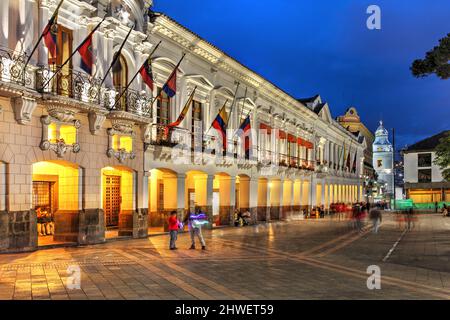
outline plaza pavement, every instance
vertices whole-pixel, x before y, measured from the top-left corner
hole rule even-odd
[[[179,251],[168,251],[168,236],[157,236],[146,239],[115,241],[100,245],[42,250],[30,253],[0,255],[0,299],[251,299],[450,299],[450,219],[433,214],[419,215],[413,229],[406,232],[392,214],[386,213],[378,234],[373,234],[368,227],[371,222],[366,222],[366,229],[361,234],[352,230],[349,221],[335,217],[322,219],[272,223],[240,228],[227,228],[204,231],[208,250],[188,250],[190,242],[188,233],[180,234],[177,244]],[[366,284],[368,276],[366,270],[369,265],[378,265],[381,270],[381,290],[369,290]],[[81,289],[68,288],[68,266],[79,266],[81,271]]]

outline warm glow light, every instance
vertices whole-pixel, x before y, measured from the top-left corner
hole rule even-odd
[[[120,148],[125,149],[126,152],[132,152],[133,146],[132,148],[133,140],[132,142],[132,137],[128,136],[121,136],[120,139]]]
[[[51,123],[48,127],[48,140],[52,143],[56,143],[57,138],[57,132],[56,123]]]
[[[72,125],[62,125],[60,128],[60,139],[63,139],[65,143],[66,144],[70,145],[76,143],[76,128]]]

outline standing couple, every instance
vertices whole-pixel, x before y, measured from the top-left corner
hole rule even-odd
[[[201,229],[203,225],[208,223],[207,215],[199,208],[197,207],[194,212],[189,212],[184,218],[182,224],[177,218],[177,211],[172,211],[168,220],[170,236],[170,250],[177,250],[176,243],[177,237],[179,230],[182,230],[185,223],[188,223],[188,228],[190,233],[191,239],[191,245],[190,249],[195,249],[195,237],[197,236],[202,246],[202,250],[206,250],[206,246],[205,241],[203,237]]]

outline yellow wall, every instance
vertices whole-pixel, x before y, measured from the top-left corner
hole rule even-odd
[[[230,195],[231,181],[229,176],[224,176],[216,175],[214,181],[218,180],[219,190],[219,205],[222,206],[230,206]]]
[[[188,209],[190,204],[189,201],[188,189],[195,189],[195,204],[199,206],[206,206],[207,202],[207,174],[200,172],[196,172],[192,171],[186,173],[185,194],[185,199],[186,209]]]
[[[269,182],[270,198],[270,205],[273,206],[280,206],[280,188],[281,182],[278,180],[273,180]]]
[[[302,187],[302,196],[301,205],[309,205],[309,197],[310,185],[309,181],[304,181]]]
[[[284,181],[283,192],[283,206],[287,206],[291,204],[292,192],[292,184],[293,182],[289,180],[285,180],[287,181]]]
[[[165,210],[175,210],[177,207],[177,178],[175,174],[156,169],[152,169],[149,179],[149,208],[151,212],[155,212],[160,207],[158,203],[159,199],[159,185],[161,182],[164,189],[163,194],[163,201],[162,208]]]
[[[294,196],[293,205],[297,206],[301,204],[301,181],[295,181],[294,184],[294,191],[293,198]]]
[[[46,175],[57,176],[58,184],[58,210],[79,210],[79,174],[78,169],[74,166],[45,161],[32,164],[33,176],[33,180],[41,180],[36,177],[36,175]]]
[[[249,200],[250,198],[250,193],[249,195],[250,187],[250,182],[249,178],[245,177],[241,177],[237,176],[236,180],[239,184],[239,200],[240,202],[239,207],[242,208],[249,208],[250,204]]]
[[[263,179],[259,179],[258,182],[258,199],[257,206],[259,207],[263,207],[267,206],[267,200],[268,184],[267,180]]]
[[[322,202],[322,186],[321,184],[317,184],[316,187],[316,205],[320,205],[324,204]]]

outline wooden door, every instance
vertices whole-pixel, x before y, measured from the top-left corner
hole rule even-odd
[[[104,193],[104,207],[106,223],[106,226],[118,226],[120,210],[121,210],[121,192],[120,187],[121,177],[119,176],[107,175],[105,176]]]

